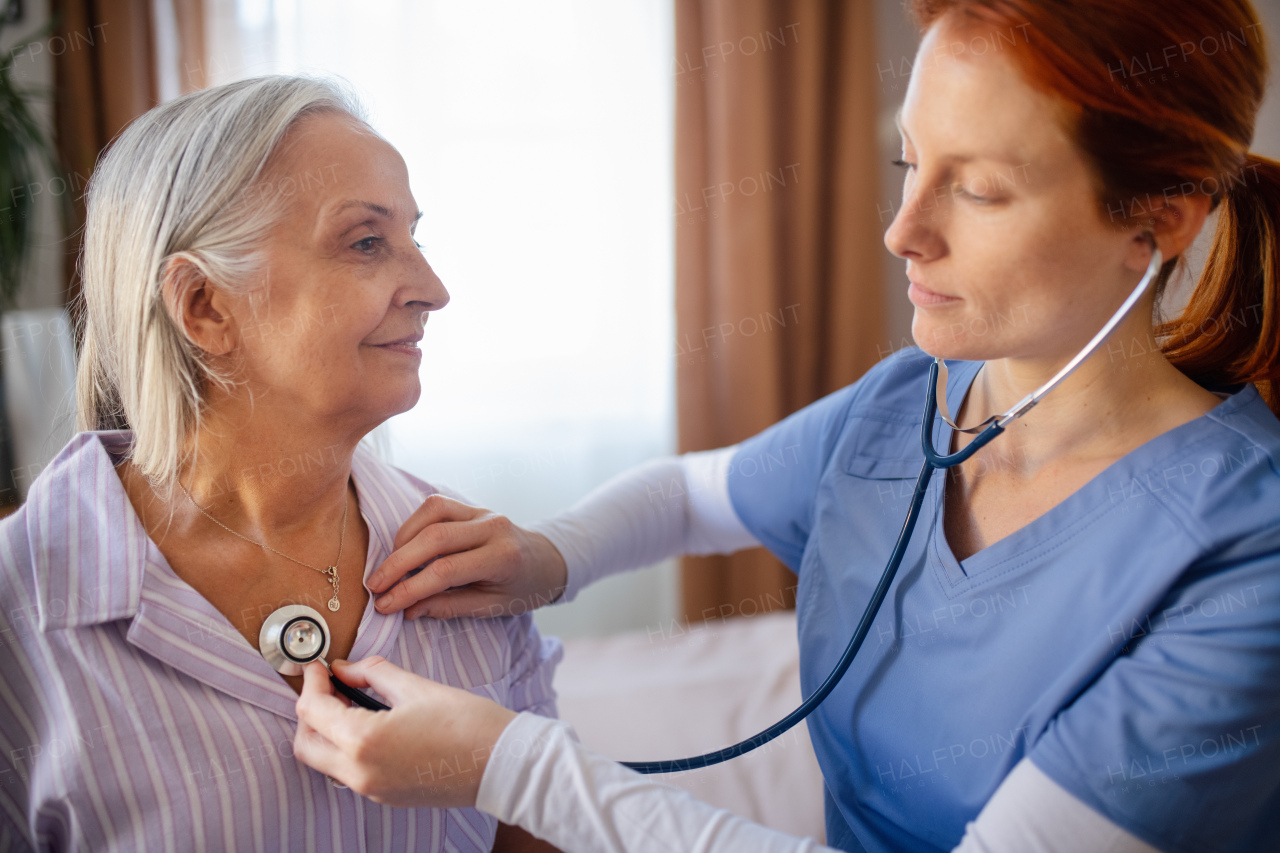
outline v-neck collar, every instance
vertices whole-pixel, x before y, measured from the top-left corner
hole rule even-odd
[[[174,572],[136,514],[115,469],[110,451],[126,447],[132,438],[128,430],[83,434],[63,451],[70,462],[68,472],[91,475],[94,486],[80,515],[102,518],[106,507],[117,507],[114,520],[124,528],[106,532],[99,523],[97,551],[106,558],[97,561],[100,585],[126,588],[134,592],[116,607],[86,607],[60,625],[48,625],[45,629],[79,627],[115,619],[131,618],[126,637],[132,645],[188,676],[236,698],[296,722],[296,693],[214,606]],[[356,489],[359,510],[370,534],[363,579],[387,556],[394,534],[395,513],[388,487],[377,478],[376,464],[361,448],[353,456],[351,476]],[[373,655],[392,656],[403,618],[402,613],[380,614],[369,596],[350,655],[353,660]],[[48,552],[45,571],[66,561]]]
[[[930,482],[928,500],[933,513],[927,551],[930,565],[941,585],[954,597],[1032,562],[1083,531],[1112,508],[1108,485],[1118,480],[1126,484],[1132,477],[1160,468],[1159,461],[1169,453],[1172,445],[1191,443],[1193,435],[1228,412],[1248,404],[1258,393],[1254,385],[1246,384],[1243,388],[1222,400],[1211,410],[1151,439],[1122,456],[1066,498],[1032,521],[961,561],[957,560],[946,538],[944,520],[946,477],[938,470]],[[983,363],[967,362],[962,369],[952,370],[947,389],[948,400],[964,401]],[[950,447],[952,430],[938,418],[934,426],[933,439],[936,447]]]

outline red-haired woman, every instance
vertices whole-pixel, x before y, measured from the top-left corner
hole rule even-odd
[[[1248,0],[914,0],[923,38],[901,114],[905,200],[884,241],[906,264],[917,348],[893,355],[855,383],[736,447],[652,463],[604,487],[568,513],[528,531],[440,499],[419,510],[371,587],[390,590],[382,606],[447,616],[562,588],[676,553],[726,551],[761,542],[797,571],[803,690],[812,692],[840,654],[892,548],[921,460],[918,439],[931,356],[955,360],[947,387],[963,426],[1007,410],[1069,362],[1117,310],[1159,250],[1166,261],[1156,282],[1103,347],[993,443],[930,485],[918,529],[863,651],[808,724],[827,785],[827,843],[851,851],[1280,851],[1280,213],[1280,164],[1247,153],[1268,70],[1260,25]],[[384,716],[343,706],[316,670],[299,703],[299,756],[375,799],[415,805],[476,805],[568,850],[793,850],[813,847],[748,824],[585,751],[557,721],[537,720],[365,660],[347,674],[391,697],[397,708]],[[1187,308],[1170,324],[1153,320],[1160,293],[1213,210],[1219,214],[1213,249]],[[422,775],[421,768],[472,755],[471,773]],[[944,453],[972,440],[939,424],[933,435]],[[684,477],[685,503],[654,507]],[[400,582],[406,570],[444,553],[431,569]]]

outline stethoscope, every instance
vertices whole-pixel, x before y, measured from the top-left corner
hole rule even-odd
[[[621,762],[625,766],[644,774],[669,773],[711,766],[745,754],[780,736],[812,713],[831,692],[845,674],[866,637],[902,561],[916,524],[933,471],[960,465],[1001,433],[1010,422],[1024,415],[1101,346],[1145,292],[1164,262],[1151,232],[1145,232],[1153,254],[1142,279],[1120,307],[1085,347],[1050,379],[1001,415],[994,415],[972,427],[962,428],[952,420],[946,401],[947,367],[940,356],[931,364],[921,435],[924,463],[916,481],[909,510],[893,550],[856,629],[842,655],[824,682],[789,715],[760,733],[721,750],[683,759],[647,762]],[[328,665],[324,657],[329,647],[329,629],[320,613],[305,605],[290,605],[274,611],[263,624],[258,641],[264,658],[282,675],[301,675],[305,664],[317,659]],[[948,455],[938,454],[931,436],[935,413],[955,432],[977,435],[963,449]],[[330,672],[330,679],[336,689],[354,703],[370,710],[391,710],[387,706],[343,682]]]
[[[302,675],[305,665],[318,659],[329,669],[325,655],[329,652],[330,632],[326,621],[319,612],[305,605],[287,605],[276,610],[267,617],[259,632],[259,647],[263,656],[274,669],[283,675],[295,676]],[[330,680],[336,690],[355,704],[370,710],[391,710],[388,706],[339,680],[330,669]]]
[[[1029,394],[1002,415],[994,415],[974,426],[963,429],[952,420],[946,402],[947,369],[943,358],[936,358],[931,366],[921,434],[924,463],[916,482],[909,510],[894,549],[856,629],[843,654],[827,678],[797,709],[774,725],[756,735],[724,749],[684,759],[647,762],[622,762],[624,766],[645,774],[668,773],[710,766],[747,753],[780,736],[809,715],[832,691],[848,669],[866,637],[899,567],[909,543],[933,472],[937,469],[947,469],[963,463],[1003,431],[1007,424],[1025,414],[1099,348],[1141,297],[1162,266],[1162,255],[1151,232],[1145,232],[1152,249],[1152,257],[1141,281],[1111,318],[1083,349],[1041,387]],[[938,454],[931,436],[935,411],[953,431],[978,434],[962,449],[949,455]]]

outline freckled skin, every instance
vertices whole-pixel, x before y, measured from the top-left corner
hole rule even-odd
[[[948,300],[917,299],[912,328],[916,344],[933,356],[986,362],[964,402],[950,401],[958,423],[967,426],[1006,409],[1047,380],[1088,342],[1137,284],[1151,257],[1141,230],[1151,226],[1166,260],[1184,252],[1200,230],[1210,207],[1207,196],[1174,197],[1146,223],[1110,223],[1098,201],[1088,162],[1072,140],[1061,103],[1027,84],[1008,50],[915,64],[900,118],[907,171],[902,205],[885,236],[886,247],[906,260],[907,278]],[[1221,400],[1185,377],[1162,356],[1152,334],[1153,289],[1149,291],[1104,346],[1026,416],[1012,423],[1003,435],[947,475],[944,525],[949,545],[961,561],[1040,517],[1129,451],[1213,408]],[[925,35],[919,55],[931,55],[951,41],[969,40],[988,26],[945,15]],[[951,449],[961,449],[970,438],[961,434]]]

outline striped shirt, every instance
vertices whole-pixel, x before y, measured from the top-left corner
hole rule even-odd
[[[475,809],[400,809],[385,807],[337,787],[292,756],[296,694],[216,608],[173,572],[137,517],[113,466],[132,440],[130,432],[89,432],[76,435],[32,485],[24,508],[0,523],[0,807],[0,850],[370,851],[491,849],[498,822]],[[349,656],[353,661],[377,654],[420,675],[490,697],[509,708],[554,716],[553,670],[562,653],[558,640],[541,638],[528,615],[485,620],[410,620],[374,611],[371,596]],[[389,555],[397,528],[434,488],[358,449],[351,464],[360,510],[370,532],[365,577]],[[440,766],[421,772],[447,774],[458,769]]]

